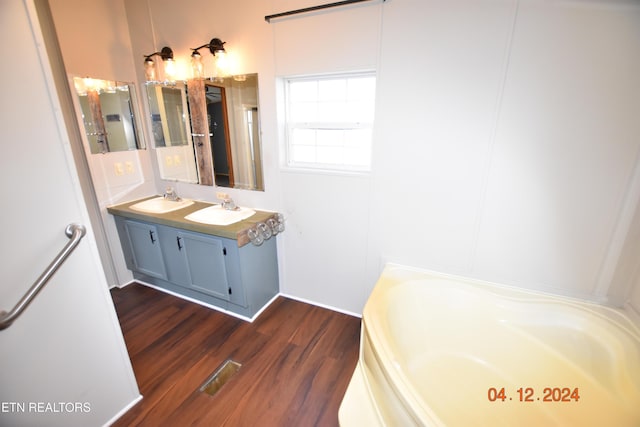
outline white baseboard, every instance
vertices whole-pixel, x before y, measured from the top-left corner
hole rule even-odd
[[[106,423],[105,423],[103,427],[107,427],[113,424],[114,423],[134,406],[143,399],[143,395],[139,395],[139,396],[127,405],[113,417]]]
[[[176,297],[205,307],[240,319],[251,323],[281,294],[277,294],[261,308],[256,313],[253,317],[247,317],[219,307],[201,301],[163,288],[140,280],[133,280],[133,281],[123,286],[124,287],[132,283],[137,283]]]
[[[294,300],[326,309],[343,314],[359,318],[362,318],[362,314],[356,313],[306,299],[292,295],[279,292],[269,301],[251,318],[237,314],[186,296],[180,294],[149,283],[141,280],[134,279],[132,281],[118,287],[119,290],[134,283],[137,283],[177,297],[206,307],[241,319],[252,323],[261,313],[273,303],[278,296],[282,296]]]
[[[109,289],[117,288],[115,289],[122,289],[128,286],[137,282],[139,282],[135,280],[133,280],[124,284],[118,285],[116,285]]]
[[[361,314],[355,313],[345,310],[339,309],[335,307],[324,304],[319,303],[292,295],[280,293],[281,296],[315,306],[326,309],[343,314],[344,314],[359,318],[363,318]]]

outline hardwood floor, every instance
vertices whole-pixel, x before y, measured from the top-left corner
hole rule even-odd
[[[113,289],[112,294],[134,370],[143,399],[113,426],[202,426],[337,426],[339,406],[357,361],[359,345],[360,319],[285,298],[280,297],[252,324],[138,284],[133,284],[121,289]],[[213,396],[197,391],[219,366],[229,358],[242,364],[240,370]]]

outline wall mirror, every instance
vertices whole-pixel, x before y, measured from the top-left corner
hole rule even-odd
[[[74,77],[73,81],[79,103],[82,120],[90,151],[93,154],[140,149],[144,147],[140,134],[134,111],[137,104],[134,83],[121,82],[89,78]]]
[[[153,137],[156,148],[161,147],[166,147],[188,145],[190,138],[189,126],[187,121],[188,111],[185,88],[183,83],[176,83],[171,85],[160,83],[151,83],[147,85],[147,90],[151,119]]]
[[[186,100],[181,111],[188,111],[189,119],[184,122],[177,120],[165,120],[160,109],[155,110],[151,107],[153,121],[153,114],[158,114],[157,120],[162,121],[165,125],[162,129],[162,135],[182,134],[182,129],[187,126],[186,132],[192,142],[191,164],[195,164],[196,177],[194,182],[204,185],[215,185],[225,187],[264,191],[259,121],[258,78],[257,73],[213,79],[191,79],[186,84]],[[154,131],[159,162],[162,179],[182,179],[165,172],[168,161],[175,163],[176,159],[161,152],[167,145],[166,140],[159,143]],[[152,93],[151,88],[160,84],[147,84],[147,92]],[[184,90],[184,85],[177,83],[174,87]],[[166,107],[164,111],[174,111],[175,107]],[[181,160],[183,164],[188,162],[186,158]],[[150,95],[150,105],[153,103]]]
[[[162,179],[194,183],[198,183],[198,175],[195,162],[189,120],[186,90],[186,86],[183,82],[169,83],[147,83],[146,87],[152,133],[160,175]]]
[[[211,148],[213,155],[213,172],[216,185],[235,188],[255,190],[264,190],[262,167],[262,160],[259,123],[258,80],[257,73],[248,75],[234,76],[214,81],[204,81],[207,115],[207,123],[209,127],[209,136]]]

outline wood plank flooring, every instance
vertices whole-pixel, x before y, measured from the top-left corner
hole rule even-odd
[[[274,426],[337,426],[339,406],[357,361],[359,345],[360,319],[289,299],[280,297],[252,324],[138,284],[111,291],[140,390],[144,398],[113,426]],[[210,375],[229,357],[242,364],[240,370],[213,396],[197,391]]]

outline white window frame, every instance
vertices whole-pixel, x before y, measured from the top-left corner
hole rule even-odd
[[[320,121],[300,122],[293,122],[290,89],[290,83],[310,81],[344,80],[363,77],[377,79],[376,71],[363,71],[361,72],[351,72],[289,77],[284,79],[285,93],[285,150],[286,154],[285,167],[289,169],[334,172],[366,173],[371,171],[371,152],[372,148],[374,117],[372,113],[370,121],[365,122],[349,121],[342,121],[324,122]],[[300,161],[293,158],[293,132],[297,130],[307,130],[332,131],[369,130],[370,134],[367,143],[367,157],[366,164],[357,164],[346,162],[342,163],[314,161]],[[371,108],[374,109],[375,97],[375,88],[374,90]],[[344,146],[336,145],[337,149],[345,150]],[[315,145],[308,146],[318,148],[317,140]]]

